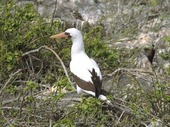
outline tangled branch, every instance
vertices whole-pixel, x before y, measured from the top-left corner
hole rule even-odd
[[[11,81],[15,75],[16,75],[23,70],[20,69],[18,70],[12,74],[11,73],[10,77],[2,88],[1,90],[0,88],[0,96],[1,94],[6,87]]]
[[[69,82],[74,89],[75,89],[75,88],[72,82],[71,81],[66,68],[63,62],[56,52],[52,49],[47,46],[43,45],[45,46],[42,46],[38,48],[27,52],[21,55],[24,56],[25,56],[32,53],[39,52],[42,48],[43,50],[43,48],[48,50],[52,52],[54,54],[61,64],[65,74]]]

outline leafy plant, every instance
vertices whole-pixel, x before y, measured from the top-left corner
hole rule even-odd
[[[164,36],[162,40],[166,43],[169,43],[170,45],[170,36]]]
[[[19,6],[16,6],[14,2],[11,0],[12,1],[7,1],[1,14],[0,21],[0,39],[1,37],[0,44],[1,47],[0,52],[0,60],[1,66],[0,75],[2,79],[5,78],[11,73],[20,68],[18,65],[21,64],[22,54],[23,53],[35,48],[36,48],[44,44],[47,44],[48,40],[48,34],[50,33],[51,29],[53,29],[50,24],[47,24],[45,20],[44,20],[37,14],[35,9],[33,5],[31,4],[27,4],[27,5],[23,7]],[[56,27],[58,26],[53,25]]]
[[[107,120],[110,118],[108,114],[103,111],[102,104],[99,100],[91,97],[87,98],[82,98],[82,100],[81,102],[76,104],[63,118],[58,121],[56,125],[61,125],[64,123],[62,122],[67,122],[69,119],[69,126],[71,122],[72,124],[70,125],[78,126],[105,126],[103,125],[107,124]],[[77,125],[76,124],[77,122]]]
[[[109,70],[114,70],[114,68],[118,66],[119,62],[118,59],[119,61],[119,50],[112,48],[112,49],[108,47],[106,43],[102,40],[102,35],[103,31],[102,27],[98,26],[94,26],[90,31],[84,34],[85,49],[86,49],[87,54],[88,54],[92,57],[96,59],[99,64],[100,68],[104,69],[103,70],[103,71],[106,70],[108,71]]]
[[[167,50],[164,51],[166,52],[160,53],[160,55],[163,59],[167,61],[170,60],[170,54],[169,56],[170,51],[169,47]],[[170,45],[170,37],[168,36],[164,36],[162,39],[165,43],[165,44],[168,48]]]

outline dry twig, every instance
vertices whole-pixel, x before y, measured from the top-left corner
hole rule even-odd
[[[32,53],[38,52],[42,49],[44,48],[52,52],[60,62],[64,71],[67,78],[72,87],[75,89],[75,88],[69,77],[67,70],[63,62],[56,52],[52,49],[47,46],[43,45],[45,46],[42,46],[38,48],[27,52],[21,55],[24,56],[25,56]]]
[[[0,91],[0,96],[1,94],[6,87],[11,81],[15,75],[22,71],[20,68],[19,70],[18,70],[12,74],[11,74],[9,79],[7,81]]]
[[[110,74],[105,75],[111,77],[113,76],[117,73],[121,71],[128,72],[132,72],[130,73],[134,72],[147,73],[152,74],[150,75],[154,75],[152,71],[147,71],[143,69],[137,69],[131,68],[133,69],[129,68],[130,69],[124,68],[119,68],[117,69],[113,72]]]

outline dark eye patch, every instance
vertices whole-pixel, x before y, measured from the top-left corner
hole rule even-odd
[[[65,32],[65,36],[66,34],[70,40],[71,36],[70,33]]]

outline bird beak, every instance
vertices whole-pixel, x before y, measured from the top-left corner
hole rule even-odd
[[[68,35],[65,34],[65,32],[62,32],[62,33],[50,36],[51,40],[52,39],[64,38],[68,38]]]

